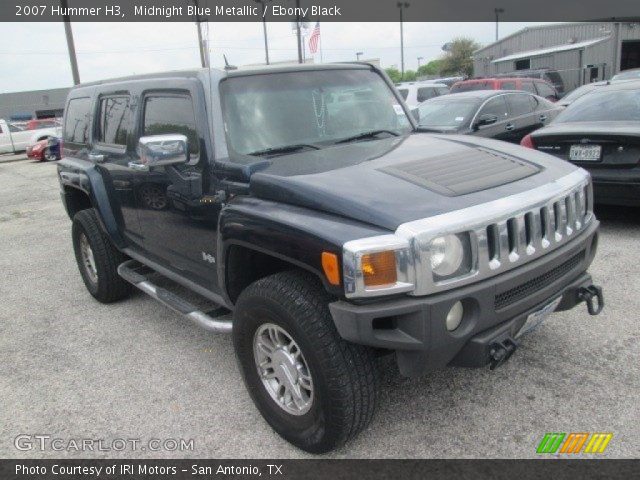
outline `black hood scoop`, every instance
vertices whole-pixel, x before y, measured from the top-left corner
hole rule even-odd
[[[419,185],[446,196],[457,196],[476,192],[507,184],[530,176],[539,172],[540,168],[528,162],[487,149],[481,148],[474,148],[475,152],[471,154],[466,147],[465,150],[398,164],[378,169],[380,171]]]

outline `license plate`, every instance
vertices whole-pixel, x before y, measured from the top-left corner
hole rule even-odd
[[[560,303],[562,298],[563,297],[559,297],[539,310],[530,314],[527,318],[526,322],[516,335],[516,339],[517,338],[535,329],[552,313],[553,313]]]
[[[601,156],[601,145],[572,145],[570,148],[569,159],[573,161],[598,161]]]

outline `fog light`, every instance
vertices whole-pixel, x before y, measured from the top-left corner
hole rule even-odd
[[[457,301],[451,308],[448,313],[446,319],[446,326],[448,331],[454,331],[460,324],[462,320],[464,312],[463,306],[461,302]]]

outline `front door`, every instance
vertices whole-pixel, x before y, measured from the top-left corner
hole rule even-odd
[[[173,90],[169,91],[147,91],[140,97],[139,137],[170,134],[181,134],[187,136],[189,147],[189,163],[160,166],[140,167],[134,162],[131,167],[138,169],[143,179],[137,186],[136,197],[141,228],[144,238],[144,248],[152,259],[210,290],[217,291],[216,270],[216,256],[217,222],[221,206],[212,200],[212,196],[208,190],[209,178],[206,141],[207,128],[202,99],[197,98],[198,93],[193,90]]]
[[[494,115],[498,118],[495,123],[479,127],[475,135],[491,138],[508,141],[512,136],[513,125],[510,121],[508,107],[505,99],[505,95],[498,95],[488,100],[479,110],[476,119],[484,115]]]

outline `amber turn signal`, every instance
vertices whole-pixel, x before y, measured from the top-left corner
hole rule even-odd
[[[394,251],[384,251],[382,252],[373,253],[363,255],[361,263],[365,286],[377,286],[393,284],[397,283],[397,278],[396,259]]]
[[[328,252],[322,252],[321,260],[324,273],[328,281],[332,285],[340,285],[340,275],[338,258],[336,254]]]

